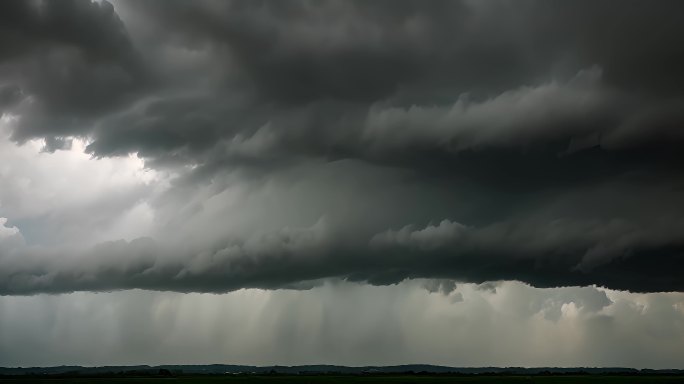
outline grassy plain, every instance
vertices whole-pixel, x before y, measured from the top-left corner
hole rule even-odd
[[[451,383],[474,384],[493,384],[497,383],[512,384],[624,384],[675,384],[684,383],[684,376],[604,376],[600,375],[560,376],[431,376],[397,375],[338,376],[332,375],[301,376],[283,375],[243,375],[235,376],[228,375],[224,376],[184,376],[164,378],[156,377],[132,377],[64,378],[57,377],[43,378],[32,377],[20,378],[0,378],[0,383],[68,384],[102,383],[107,384],[215,384],[221,383],[272,384],[340,384],[344,383],[361,384],[385,383],[402,384],[444,384]]]

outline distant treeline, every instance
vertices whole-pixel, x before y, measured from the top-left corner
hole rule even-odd
[[[552,368],[548,367],[536,368],[506,367],[508,368],[494,367],[462,368],[427,365],[415,365],[354,367],[323,365],[289,366],[267,366],[263,367],[251,366],[214,364],[208,365],[118,366],[91,367],[71,366],[16,368],[0,368],[0,378],[19,377],[78,377],[82,378],[93,377],[163,377],[193,375],[303,375],[309,376],[320,375],[371,375],[375,376],[394,375],[441,376],[514,376],[523,375],[527,376],[570,375],[606,375],[629,376],[655,375],[684,376],[684,370],[674,369],[655,369],[611,368]]]

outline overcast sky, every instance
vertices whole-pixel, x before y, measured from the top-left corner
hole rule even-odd
[[[430,363],[458,366],[612,366],[684,368],[684,1],[436,1],[170,1],[6,1],[0,3],[0,366],[188,363],[293,364],[375,364]]]

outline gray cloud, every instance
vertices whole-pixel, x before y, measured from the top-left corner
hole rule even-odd
[[[59,4],[49,1],[34,1],[28,2],[10,1],[2,5],[2,49],[0,53],[0,82],[20,95],[13,98],[14,104],[2,110],[23,116],[19,125],[14,132],[15,140],[22,141],[35,137],[61,135],[86,135],[94,122],[132,98],[145,81],[144,68],[127,35],[126,29],[110,3],[76,0]]]
[[[0,259],[2,268],[0,294],[31,294],[43,292],[101,291],[138,288],[158,290],[225,292],[245,287],[268,288],[295,287],[299,282],[331,278],[340,278],[383,285],[397,283],[405,279],[438,277],[477,283],[494,280],[521,280],[543,287],[563,285],[597,285],[639,291],[680,291],[684,289],[677,274],[678,253],[682,246],[680,234],[684,223],[663,221],[644,226],[627,221],[529,220],[493,224],[482,228],[472,228],[447,220],[417,230],[410,226],[377,234],[364,243],[344,235],[344,231],[321,219],[315,225],[305,228],[286,228],[249,237],[228,239],[208,247],[159,244],[151,239],[104,243],[84,252],[66,256],[67,250],[19,249]],[[644,267],[645,257],[652,263]]]
[[[382,233],[374,235],[371,239],[371,245],[379,247],[389,247],[396,246],[412,248],[416,248],[422,250],[433,250],[443,247],[448,244],[458,242],[463,235],[468,229],[461,224],[447,220],[443,220],[437,225],[429,225],[423,229],[414,229],[412,225],[406,226],[397,231],[393,230],[388,230]]]
[[[248,287],[281,288],[332,277],[387,285],[409,278],[437,278],[470,282],[513,279],[544,287],[591,284],[635,291],[681,291],[684,287],[675,274],[682,262],[682,124],[683,76],[681,2],[663,1],[656,6],[643,2],[579,1],[554,7],[542,1],[504,2],[333,1],[191,2],[6,2],[1,7],[0,106],[13,143],[2,143],[8,148],[41,140],[43,155],[68,162],[66,155],[81,150],[92,156],[91,164],[110,164],[135,154],[156,177],[151,181],[102,182],[84,192],[74,182],[75,199],[48,180],[55,171],[37,171],[18,165],[1,171],[0,215],[28,241],[0,247],[0,294],[132,289],[222,292]],[[62,200],[48,205],[50,191]]]

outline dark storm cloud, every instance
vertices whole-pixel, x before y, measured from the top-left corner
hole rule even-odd
[[[5,90],[12,90],[12,104],[3,106],[3,111],[21,115],[23,120],[14,134],[16,139],[20,141],[34,137],[61,135],[87,135],[93,123],[131,98],[144,81],[142,63],[128,38],[124,25],[109,2],[96,2],[77,0],[64,2],[42,1],[8,1],[0,5],[0,78]]]
[[[406,226],[397,230],[391,229],[374,235],[366,242],[351,239],[343,240],[346,235],[323,219],[309,228],[289,228],[241,239],[235,238],[198,250],[186,245],[159,244],[150,239],[104,243],[88,251],[65,256],[65,250],[26,249],[8,253],[0,262],[2,267],[0,294],[58,293],[87,290],[102,291],[140,288],[157,290],[225,292],[247,287],[266,288],[309,288],[300,282],[336,277],[379,285],[393,284],[409,279],[428,277],[478,283],[499,280],[521,280],[539,287],[552,287],[562,285],[596,285],[635,291],[684,291],[679,272],[684,244],[681,239],[683,220],[637,223],[620,220],[604,221],[558,220],[550,222],[528,219],[479,227],[469,227],[447,220],[421,228]],[[448,291],[446,284],[437,289]]]
[[[538,2],[473,4],[460,2],[432,2],[428,5],[413,2],[369,3],[359,2],[198,2],[123,2],[118,6],[138,15],[137,41],[131,42],[128,32],[107,3],[76,2],[56,8],[51,2],[11,6],[21,9],[5,13],[15,21],[8,23],[14,45],[43,48],[30,50],[32,61],[47,64],[26,74],[22,93],[34,96],[42,110],[48,123],[26,121],[15,133],[19,137],[44,136],[44,128],[89,136],[94,140],[89,150],[100,157],[139,151],[146,157],[158,158],[171,151],[188,152],[189,161],[204,162],[203,153],[219,141],[252,134],[267,122],[282,139],[278,150],[289,156],[304,153],[311,156],[364,157],[362,120],[384,106],[397,108],[447,106],[468,94],[474,103],[496,100],[524,87],[546,85],[556,76],[566,81],[585,69],[602,71],[601,93],[586,105],[537,117],[533,124],[543,127],[564,122],[565,130],[548,129],[562,142],[583,133],[607,128],[629,118],[635,108],[648,107],[676,91],[661,92],[661,77],[675,81],[679,73],[674,47],[681,43],[676,15],[681,14],[681,5],[672,1],[654,8],[639,2],[627,2],[617,9],[602,2],[580,2],[554,7]],[[160,83],[142,95],[134,92],[151,77],[142,67],[161,76]],[[631,56],[648,56],[651,67],[641,69]],[[642,21],[645,14],[659,19],[658,28],[651,28]],[[525,112],[535,104],[517,109],[514,103],[509,109],[492,113]],[[501,141],[518,133],[514,126],[502,133]],[[431,149],[455,137],[437,137]],[[184,55],[200,55],[183,68]],[[44,58],[46,48],[60,49],[60,53]],[[646,77],[638,87],[630,79]]]
[[[71,139],[67,139],[56,137],[46,137],[45,142],[44,151],[49,152],[53,152],[57,150],[66,150],[71,149],[72,143]]]
[[[164,230],[191,238],[210,238],[206,243],[181,246],[165,239],[112,243],[70,258],[48,257],[43,249],[19,250],[1,258],[3,294],[139,288],[218,292],[247,287],[276,288],[333,276],[387,285],[408,278],[433,277],[475,282],[513,278],[541,286],[594,284],[641,291],[684,290],[676,274],[683,262],[682,185],[684,103],[683,4],[678,1],[571,2],[343,1],[304,2],[296,1],[121,1],[112,6],[106,2],[3,2],[0,62],[0,109],[19,118],[12,135],[17,142],[42,137],[47,152],[68,148],[70,137],[86,137],[87,152],[98,158],[137,154],[151,167],[176,173],[168,192],[152,203]],[[198,220],[236,183],[252,192],[273,187],[275,195],[299,191],[303,197],[257,200],[279,202],[270,213],[248,198],[239,201],[261,213],[234,218],[273,230],[257,235],[220,232],[223,222]]]

